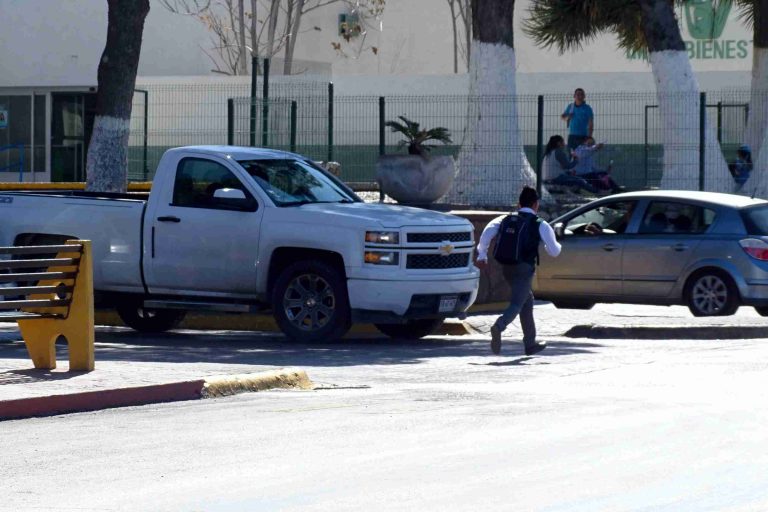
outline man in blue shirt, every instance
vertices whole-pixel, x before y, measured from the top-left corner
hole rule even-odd
[[[569,130],[568,141],[568,148],[575,149],[588,138],[592,136],[593,128],[593,113],[592,108],[585,102],[585,91],[581,88],[576,88],[574,95],[574,102],[569,104],[566,108],[561,117],[565,121]]]

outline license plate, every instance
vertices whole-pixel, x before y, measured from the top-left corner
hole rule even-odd
[[[440,299],[438,311],[440,313],[449,312],[453,312],[456,308],[458,297],[456,296],[442,296]]]

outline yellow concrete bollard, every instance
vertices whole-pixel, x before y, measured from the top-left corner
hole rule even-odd
[[[71,240],[66,242],[68,245],[77,244],[82,245],[82,253],[60,252],[56,258],[80,258],[79,266],[49,267],[49,271],[77,271],[76,277],[70,281],[73,285],[72,298],[67,311],[67,307],[45,308],[23,308],[22,311],[33,313],[54,313],[66,315],[62,318],[41,318],[19,319],[18,324],[29,354],[35,367],[41,369],[56,369],[55,342],[59,336],[64,336],[68,342],[70,371],[91,371],[95,369],[94,348],[95,335],[94,327],[93,272],[91,242],[84,240]],[[56,280],[41,281],[38,285],[55,286],[61,284],[71,284]],[[29,296],[36,299],[56,299],[56,293]]]

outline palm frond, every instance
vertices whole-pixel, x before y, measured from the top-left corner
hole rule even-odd
[[[600,34],[606,32],[618,34],[620,47],[626,50],[643,50],[647,47],[643,30],[640,7],[637,0],[533,0],[527,17],[523,23],[523,29],[540,47],[549,48],[554,47],[562,54],[568,51],[582,50],[583,46],[595,40]]]
[[[754,29],[754,25],[756,16],[756,8],[757,8],[755,0],[735,0],[738,11],[738,18],[748,29]]]

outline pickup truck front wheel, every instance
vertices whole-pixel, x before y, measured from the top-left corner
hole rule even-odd
[[[384,334],[392,338],[407,339],[413,340],[425,337],[435,332],[443,323],[443,319],[419,319],[417,320],[409,320],[403,324],[375,324],[376,328]]]
[[[181,310],[163,309],[153,309],[145,308],[138,302],[130,302],[132,303],[121,304],[116,307],[118,315],[127,326],[139,332],[158,333],[166,331],[177,327],[186,315],[186,311]]]
[[[299,261],[288,266],[278,277],[273,290],[272,301],[276,320],[283,333],[296,341],[309,342],[338,339],[348,331],[351,325],[351,318],[345,277],[333,266],[321,261]]]

